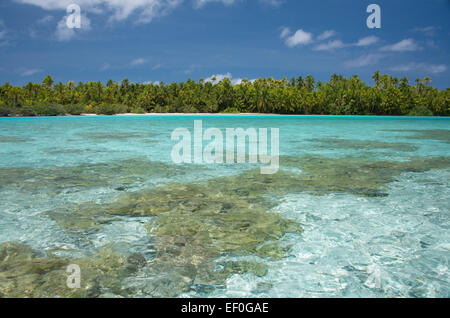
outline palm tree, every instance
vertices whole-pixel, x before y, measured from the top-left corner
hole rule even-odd
[[[54,82],[51,76],[49,75],[47,75],[42,82],[42,85],[45,87],[50,89],[52,86]]]
[[[372,78],[375,83],[375,87],[379,87],[380,79],[381,79],[381,75],[380,71],[376,71],[372,77]]]

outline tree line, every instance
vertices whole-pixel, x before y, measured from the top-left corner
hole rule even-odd
[[[219,82],[214,77],[208,81],[201,79],[197,82],[191,79],[184,82],[167,84],[162,82],[157,84],[132,83],[126,78],[120,83],[109,80],[105,86],[102,82],[75,83],[71,80],[67,84],[55,82],[49,74],[41,83],[29,83],[24,86],[13,86],[8,83],[0,86],[0,116],[48,116],[72,114],[92,113],[109,115],[121,113],[251,113],[355,115],[397,115],[448,116],[450,112],[450,88],[442,90],[432,87],[430,77],[418,78],[412,84],[406,76],[400,79],[376,71],[373,76],[374,86],[367,85],[356,75],[349,78],[333,74],[328,82],[317,81],[311,76],[277,80],[270,78],[262,78],[252,81],[245,79],[234,85],[228,77]]]

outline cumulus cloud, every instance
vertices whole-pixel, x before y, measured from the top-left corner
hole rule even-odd
[[[336,35],[336,32],[333,30],[327,30],[325,31],[316,38],[321,41],[321,40],[325,40]]]
[[[230,5],[236,2],[236,0],[194,0],[194,7],[197,8],[201,8],[207,4],[210,3],[217,2],[222,3],[225,5]]]
[[[184,0],[75,0],[13,0],[17,3],[28,4],[38,6],[46,10],[65,10],[69,4],[76,3],[84,10],[94,13],[103,13],[108,12],[113,14],[113,20],[121,21],[126,19],[133,14],[138,14],[137,23],[149,23],[155,18],[166,14],[184,2]],[[199,9],[210,3],[221,3],[225,5],[230,5],[243,0],[191,0],[194,8]],[[261,3],[275,7],[277,7],[285,3],[285,0],[259,0]]]
[[[329,43],[324,43],[320,44],[315,47],[314,46],[314,50],[319,51],[329,51],[342,48],[346,46],[341,40],[334,40],[332,41],[327,42]]]
[[[447,70],[447,66],[443,64],[439,64],[441,65],[426,65],[426,69],[427,69],[432,73],[436,74],[437,73],[441,73],[446,71]]]
[[[40,73],[43,71],[40,69],[21,69],[19,72],[21,76],[31,76],[38,73]]]
[[[283,0],[258,0],[263,3],[274,7],[278,7],[285,3],[285,1]]]
[[[209,77],[205,79],[205,82],[210,82],[214,84],[216,84],[225,79],[226,78],[232,79],[232,76],[230,72],[229,72],[225,74],[216,74]]]
[[[222,81],[226,78],[230,79],[232,85],[238,85],[242,83],[243,79],[244,78],[233,78],[231,73],[229,72],[228,72],[224,74],[216,74],[209,77],[205,79],[205,82],[210,82],[214,84],[217,84]],[[253,82],[257,79],[251,79],[253,80],[249,80],[249,82]],[[212,79],[214,78],[215,80]]]
[[[376,64],[383,56],[384,55],[378,54],[366,54],[368,55],[363,55],[358,58],[345,62],[345,66],[352,68],[356,68],[368,66]]]
[[[147,85],[152,84],[158,86],[160,85],[161,81],[144,81],[143,84]]]
[[[8,41],[6,40],[7,34],[8,33],[6,29],[4,21],[0,19],[0,46],[3,46],[8,45]]]
[[[434,26],[428,26],[426,27],[417,27],[411,30],[414,32],[421,33],[422,33],[429,36],[433,36],[435,33],[439,28]]]
[[[291,34],[291,32],[290,28],[286,27],[282,27],[281,34],[280,33],[280,38],[284,39],[285,38],[289,35]]]
[[[148,60],[144,58],[138,58],[130,62],[130,65],[133,66],[137,66],[145,64],[149,61]]]
[[[110,69],[111,67],[112,66],[108,63],[104,63],[100,70],[102,71],[106,71]]]
[[[59,41],[64,42],[69,41],[75,37],[77,33],[78,32],[82,32],[89,31],[91,28],[91,24],[89,19],[84,13],[81,17],[81,28],[77,29],[78,28],[69,28],[67,25],[67,20],[68,16],[65,16],[58,22],[55,34],[56,39]]]
[[[359,39],[358,42],[354,45],[359,46],[369,46],[378,43],[380,39],[378,37],[374,36],[369,36]]]
[[[184,0],[99,0],[79,0],[75,1],[71,0],[14,0],[19,3],[34,5],[46,10],[66,10],[67,6],[75,2],[80,6],[83,12],[102,13],[110,14],[110,22],[126,20],[130,15],[135,14],[137,15],[136,23],[150,23],[154,18],[167,14],[174,8],[181,4]]]
[[[202,8],[206,5],[210,3],[221,3],[227,6],[228,6],[241,1],[242,0],[193,0],[193,7],[197,9]],[[259,2],[264,3],[262,4],[269,5],[274,7],[278,7],[281,5],[286,1],[284,0],[259,0]]]
[[[55,18],[51,15],[47,15],[43,17],[37,21],[39,25],[40,24],[46,24],[52,22],[54,19]]]
[[[337,39],[332,41],[330,38],[336,36],[337,32],[334,30],[326,30],[324,31],[314,38],[313,34],[300,29],[295,32],[295,34],[292,34],[291,29],[287,27],[282,27],[281,29],[280,38],[284,40],[287,46],[292,47],[309,44],[315,42],[319,42],[315,47],[314,45],[313,50],[318,51],[331,51],[336,49],[340,49],[346,47],[363,47],[372,45],[377,43],[381,40],[375,36],[370,36],[359,39],[356,43],[345,43],[341,40]],[[392,50],[398,49],[402,49],[402,47],[406,47],[404,43],[400,43],[388,48],[386,46],[385,50],[391,49]],[[329,38],[329,42],[323,42]],[[405,43],[410,45],[412,43]]]
[[[394,44],[385,46],[381,48],[381,51],[390,51],[394,52],[411,51],[416,51],[421,49],[421,48],[413,39],[409,38],[408,38]]]
[[[359,39],[357,43],[351,44],[346,44],[344,43],[340,40],[335,40],[320,44],[315,47],[314,50],[323,51],[328,51],[336,49],[338,49],[350,46],[355,46],[360,47],[369,46],[378,43],[380,39],[378,37],[374,36],[370,36]],[[323,39],[324,35],[331,36],[335,34],[333,33],[326,33],[330,31],[326,31],[321,35]]]
[[[285,42],[287,46],[291,47],[295,47],[295,46],[308,44],[312,42],[313,41],[313,37],[312,33],[307,32],[301,29],[299,29],[292,35],[291,36],[289,31],[287,34],[285,30],[283,30],[281,35],[285,38]]]
[[[444,72],[447,70],[447,66],[443,64],[438,64],[416,63],[406,63],[408,64],[404,64],[396,66],[391,68],[392,71],[403,72],[417,71],[422,72],[429,72],[433,74],[436,74]]]
[[[197,66],[195,65],[190,65],[185,71],[184,69],[184,74],[188,75],[192,74],[195,70]]]

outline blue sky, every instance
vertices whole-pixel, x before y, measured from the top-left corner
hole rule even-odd
[[[400,77],[406,75],[413,81],[417,77],[431,76],[435,86],[441,89],[450,88],[450,0],[415,1],[411,0],[314,0],[104,0],[1,0],[0,5],[0,83],[8,82],[20,86],[30,81],[40,82],[46,74],[51,74],[56,81],[120,81],[126,77],[135,82],[165,82],[206,79],[214,75],[220,78],[231,77],[235,84],[242,78],[272,77],[276,78],[312,75],[317,80],[327,81],[333,73],[349,76],[356,74],[372,86],[371,76],[376,70]],[[71,3],[80,4],[82,14],[82,29],[70,30],[65,25],[66,7]],[[381,7],[381,29],[368,29],[366,7],[374,2]]]

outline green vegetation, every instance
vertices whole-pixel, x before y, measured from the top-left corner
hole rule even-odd
[[[281,197],[291,194],[306,193],[319,196],[335,193],[347,193],[367,197],[388,197],[387,189],[402,173],[427,171],[433,169],[449,169],[450,157],[412,157],[407,161],[377,161],[370,157],[329,158],[320,156],[284,157],[280,159],[283,168],[277,175],[261,175],[257,168],[234,176],[226,176],[193,183],[166,183],[154,188],[124,192],[113,200],[106,202],[87,202],[47,211],[48,216],[71,235],[85,239],[117,218],[149,216],[146,228],[150,238],[148,249],[153,251],[150,257],[131,251],[118,254],[112,245],[88,255],[58,257],[59,252],[68,250],[56,246],[46,251],[32,250],[29,246],[12,242],[0,245],[0,297],[109,297],[139,295],[154,297],[176,297],[194,290],[202,295],[225,286],[229,276],[245,273],[263,278],[270,268],[268,262],[282,259],[293,254],[291,248],[284,238],[286,234],[302,236],[302,225],[272,210]],[[13,173],[19,184],[30,184],[23,191],[41,190],[50,186],[56,189],[77,188],[84,189],[107,185],[113,187],[128,185],[143,175],[180,174],[179,168],[168,165],[148,170],[159,163],[135,159],[120,161],[111,165],[93,164],[42,171],[30,168],[13,171],[9,168],[0,168],[0,186],[14,186],[14,179],[2,180]],[[78,264],[83,272],[81,289],[66,289],[67,264]],[[338,146],[347,146],[345,140],[338,140]],[[294,175],[289,169],[303,171]],[[74,174],[78,178],[67,178]]]
[[[314,138],[309,141],[318,143],[317,148],[334,149],[344,149],[342,150],[351,149],[376,150],[381,149],[388,150],[386,149],[392,150],[408,152],[417,150],[417,147],[411,144],[406,143],[388,142],[384,142],[368,140],[349,139],[331,138]]]
[[[261,78],[252,82],[245,79],[239,85],[233,85],[228,78],[218,83],[213,83],[200,79],[199,83],[190,79],[182,83],[138,84],[125,79],[120,84],[110,80],[105,87],[102,82],[75,83],[71,80],[66,84],[54,82],[51,76],[46,76],[41,84],[31,82],[22,87],[12,86],[7,83],[0,87],[0,116],[52,116],[68,114],[77,115],[82,113],[111,114],[132,112],[137,113],[153,112],[158,113],[172,113],[176,112],[193,113],[236,113],[319,114],[350,115],[381,115],[446,116],[450,115],[450,88],[441,91],[429,85],[431,81],[429,77],[415,79],[415,85],[411,85],[407,77],[401,79],[377,72],[373,76],[374,86],[368,86],[356,76],[346,78],[334,74],[328,82],[315,81],[312,76],[293,78],[289,81],[285,78],[278,80]]]
[[[417,140],[425,139],[432,140],[441,141],[449,143],[450,141],[450,137],[449,130],[445,129],[435,129],[431,130],[386,130],[389,132],[403,133],[407,133],[410,135],[404,136],[402,136],[402,138],[413,139],[419,139]],[[409,134],[413,133],[412,135]]]
[[[132,273],[135,269],[130,258],[126,260],[113,252],[110,248],[103,248],[98,254],[88,258],[72,259],[57,258],[52,256],[46,257],[37,251],[32,250],[29,246],[20,243],[8,242],[0,245],[0,298],[37,298],[60,297],[101,297],[103,290],[118,294],[121,290],[121,278]],[[69,264],[76,264],[80,266],[83,274],[83,286],[79,289],[70,289],[66,287],[67,274],[65,270]]]

